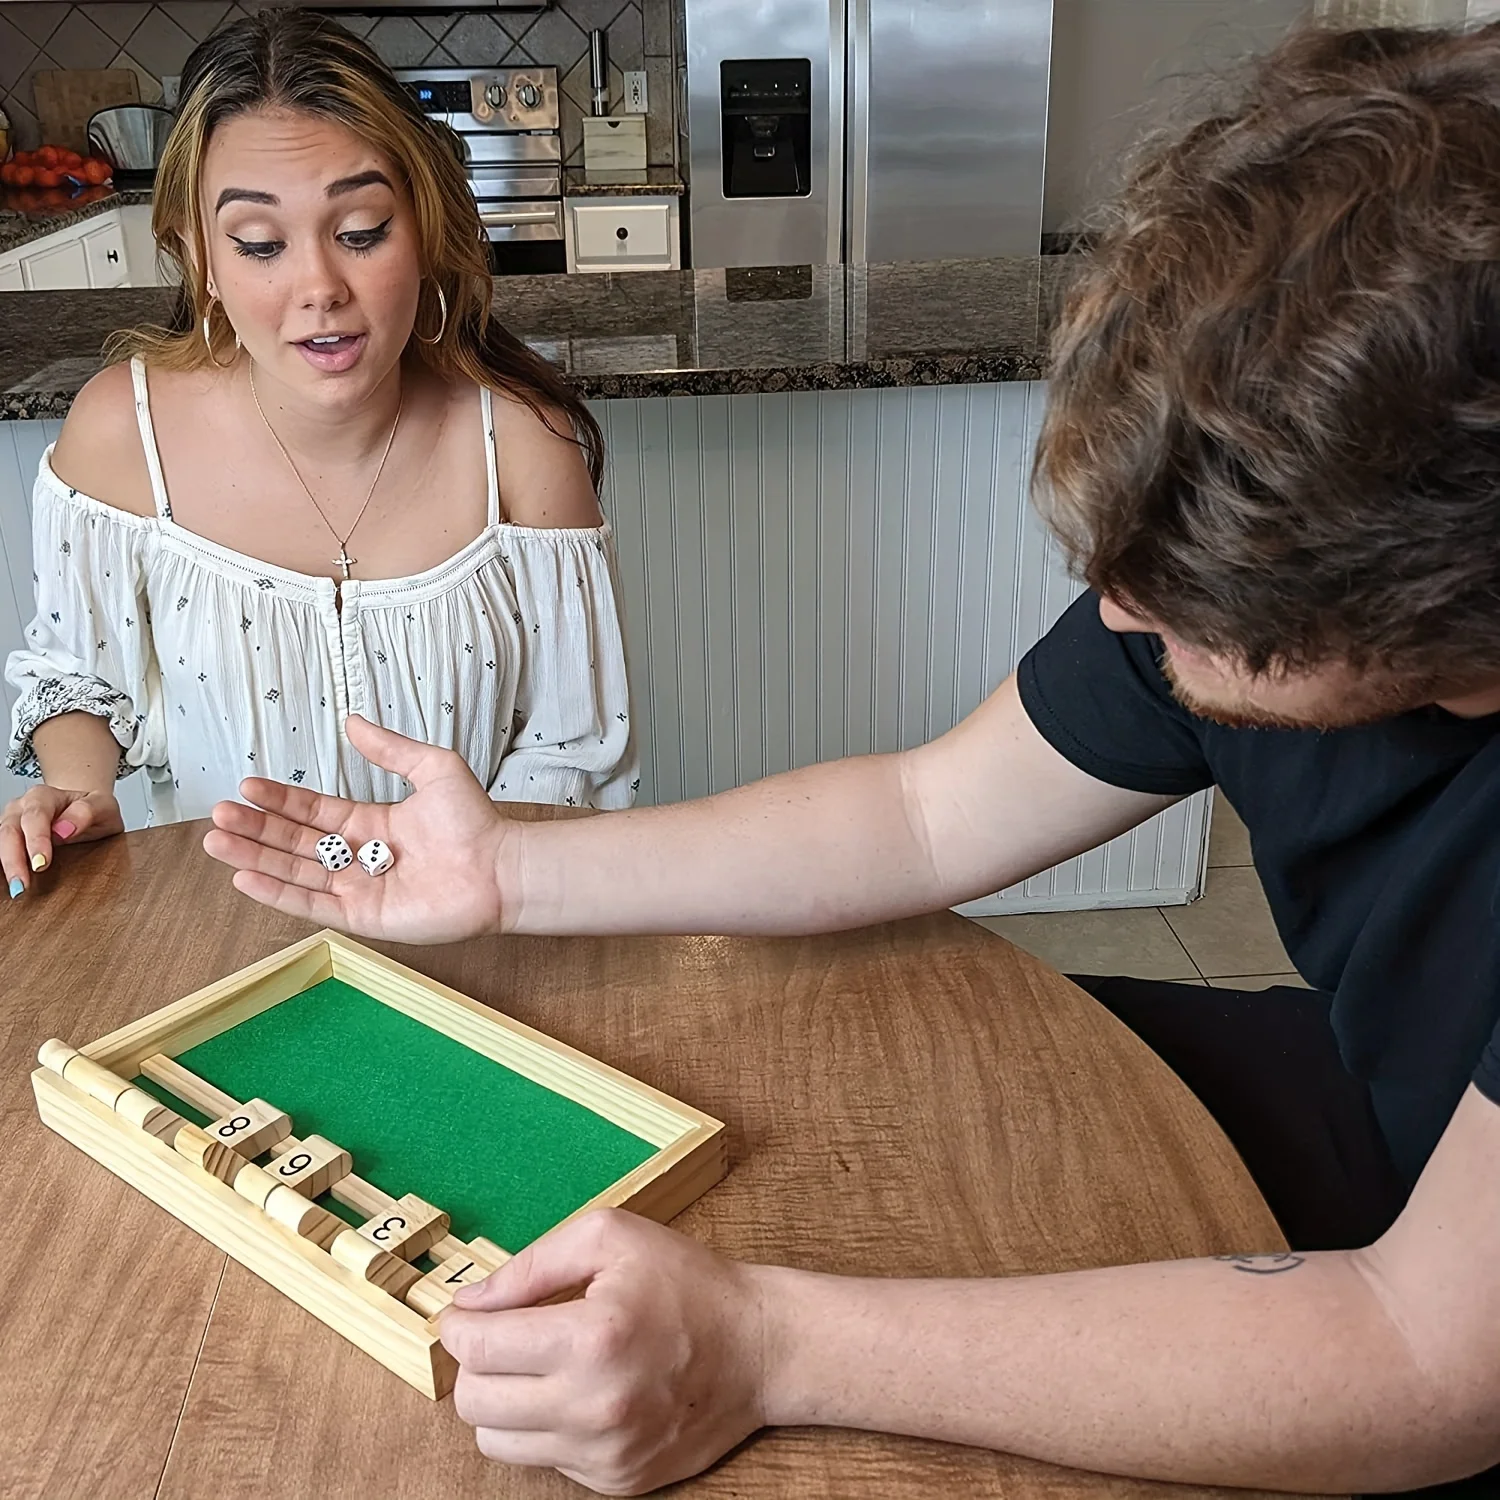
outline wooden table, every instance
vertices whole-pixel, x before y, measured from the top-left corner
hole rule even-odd
[[[522,938],[386,952],[726,1121],[730,1131],[731,1174],[676,1223],[724,1253],[835,1272],[931,1277],[1037,1273],[1161,1258],[1284,1248],[1274,1222],[1231,1147],[1176,1076],[1096,1003],[1047,967],[965,920],[945,914],[855,933],[801,940]],[[574,1496],[582,1492],[555,1473],[501,1469],[483,1460],[449,1402],[435,1406],[39,1123],[28,1078],[38,1043],[53,1034],[79,1045],[305,935],[309,929],[240,897],[199,847],[203,824],[144,832],[64,853],[36,891],[0,910],[0,1106],[4,1133],[0,1154],[0,1494],[225,1500],[306,1497]],[[702,1497],[1082,1496],[1211,1493],[1091,1476],[955,1446],[810,1429],[763,1434],[685,1490]]]

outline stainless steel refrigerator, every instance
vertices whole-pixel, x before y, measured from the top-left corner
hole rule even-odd
[[[1036,254],[1040,240],[1052,19],[1052,0],[685,0],[690,249],[696,267],[729,267]]]

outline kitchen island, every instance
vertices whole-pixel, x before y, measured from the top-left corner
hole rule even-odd
[[[70,201],[63,201],[60,193],[56,202],[46,204],[37,193],[26,194],[12,190],[0,190],[0,254],[18,251],[55,233],[123,208],[151,202],[149,191],[119,190],[100,187],[80,194]]]
[[[703,794],[809,761],[910,746],[948,729],[1000,682],[1078,590],[1026,499],[1031,461],[1045,398],[1046,350],[1067,259],[1047,257],[980,262],[510,278],[496,281],[498,315],[593,403],[609,449],[603,505],[616,531],[643,761],[642,800],[669,801]],[[146,289],[95,293],[18,293],[0,300],[0,653],[16,643],[30,611],[29,493],[37,462],[114,328],[167,316],[174,292]],[[1205,798],[1193,798],[1126,837],[968,909],[1000,912],[1181,902],[1201,891],[1207,824]]]
[[[164,282],[151,229],[151,190],[99,185],[69,195],[62,190],[0,189],[0,292],[78,288],[156,287]]]

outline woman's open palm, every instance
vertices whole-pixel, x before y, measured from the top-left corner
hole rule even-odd
[[[460,756],[351,717],[346,724],[350,742],[370,761],[406,779],[413,792],[397,804],[358,803],[263,779],[248,779],[240,789],[250,805],[222,801],[213,810],[214,827],[203,839],[207,854],[236,870],[233,882],[237,890],[277,910],[355,934],[417,944],[457,941],[498,929],[501,913],[496,861],[508,824]],[[395,857],[393,868],[373,879],[356,864],[336,873],[326,870],[316,858],[316,841],[331,833],[341,834],[353,851],[372,838],[385,842]]]

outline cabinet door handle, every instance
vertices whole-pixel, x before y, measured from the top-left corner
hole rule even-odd
[[[628,228],[624,226],[619,226],[616,231],[617,240],[624,241],[628,239],[629,233]]]
[[[112,264],[117,264],[119,259],[118,251],[114,249],[109,249],[106,253],[106,259]]]

